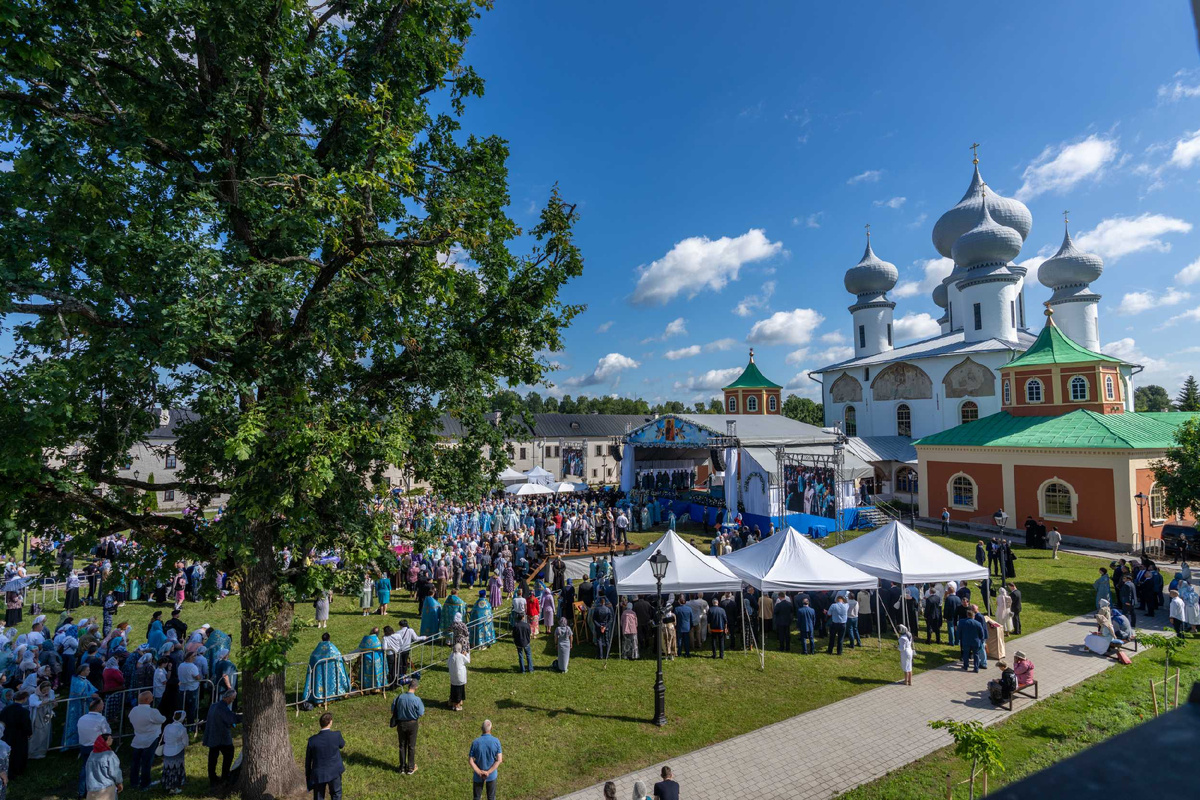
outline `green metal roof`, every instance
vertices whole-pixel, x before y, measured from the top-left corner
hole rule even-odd
[[[1023,353],[1005,365],[1006,367],[1057,364],[1073,364],[1100,361],[1115,363],[1126,363],[1120,359],[1089,350],[1076,343],[1060,331],[1049,319],[1035,342]]]
[[[1014,416],[1006,412],[997,413],[917,440],[913,444],[918,447],[925,445],[972,447],[1094,449],[1164,449],[1174,445],[1174,434],[1179,425],[1189,419],[1200,417],[1200,413],[1135,413],[1102,414],[1082,408],[1063,415],[1050,417],[1032,416]]]
[[[781,389],[781,386],[772,382],[765,377],[758,368],[755,363],[751,360],[739,378],[729,385],[724,389],[743,388],[766,388]]]

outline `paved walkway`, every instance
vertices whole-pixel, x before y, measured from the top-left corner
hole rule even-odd
[[[990,669],[977,675],[952,664],[914,676],[914,686],[887,685],[664,762],[670,764],[686,800],[727,800],[731,798],[823,800],[875,779],[953,742],[947,733],[930,729],[926,723],[934,719],[978,720],[989,726],[1011,714],[992,706],[986,697],[986,681],[999,673]],[[1082,640],[1095,626],[1090,617],[1079,617],[1006,643],[1008,659],[1020,648],[1035,662],[1041,699],[1101,672],[1116,662],[1083,649]],[[618,797],[630,797],[634,780],[646,780],[648,789],[657,780],[662,763],[616,779]],[[597,800],[603,796],[600,783],[559,800]],[[1013,706],[1016,713],[1035,702],[1020,695]]]

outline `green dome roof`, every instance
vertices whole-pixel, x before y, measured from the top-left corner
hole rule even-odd
[[[753,388],[781,389],[781,386],[770,381],[763,375],[754,362],[753,349],[750,353],[750,360],[742,374],[732,383],[723,389]]]

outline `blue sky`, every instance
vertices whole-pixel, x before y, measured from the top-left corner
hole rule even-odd
[[[926,336],[939,312],[928,294],[942,273],[930,237],[934,220],[962,197],[971,177],[971,142],[979,142],[982,176],[997,192],[1025,200],[1035,224],[1018,262],[1040,263],[1062,241],[1062,210],[1069,209],[1075,240],[1105,257],[1105,273],[1092,288],[1101,294],[1101,335],[1106,349],[1148,367],[1138,383],[1159,382],[1174,392],[1183,376],[1200,366],[1200,99],[1200,60],[1187,4],[1083,2],[981,4],[645,3],[541,3],[507,0],[482,19],[466,56],[488,81],[486,97],[470,106],[465,127],[509,138],[513,215],[528,226],[555,181],[582,213],[577,235],[586,259],[585,273],[565,291],[568,300],[589,305],[567,334],[553,393],[613,393],[687,401],[711,397],[744,363],[751,343],[763,372],[800,395],[816,396],[816,385],[802,373],[845,356],[850,323],[842,274],[862,256],[864,224],[870,223],[876,252],[901,270],[895,315],[900,340]],[[1051,294],[1037,283],[1026,292],[1031,309]]]

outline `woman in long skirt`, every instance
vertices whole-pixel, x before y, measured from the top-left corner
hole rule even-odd
[[[557,646],[557,664],[560,672],[566,673],[568,669],[573,639],[573,631],[567,623],[566,617],[560,617],[558,625],[554,630],[554,635]]]
[[[29,741],[29,759],[40,759],[45,757],[51,742],[52,729],[55,707],[54,703],[55,695],[48,681],[42,681],[39,685],[35,694],[29,702],[33,731]]]
[[[332,590],[321,590],[314,604],[316,627],[320,629],[327,628],[329,619],[332,594]]]
[[[625,607],[621,614],[620,622],[621,640],[621,655],[623,659],[637,660],[639,656],[637,629],[637,617],[631,605],[626,601]]]
[[[903,625],[899,625],[897,629],[899,636],[898,648],[901,655],[901,668],[904,673],[904,681],[905,685],[912,685],[913,660],[914,656],[913,638],[907,627]]]
[[[64,603],[64,610],[70,611],[81,606],[79,594],[80,586],[80,579],[73,570],[67,577],[66,586],[66,593]]]
[[[360,592],[360,605],[363,617],[369,615],[374,607],[373,599],[374,587],[374,582],[370,575],[365,575]]]
[[[185,761],[185,752],[188,745],[188,734],[184,725],[185,711],[176,711],[173,716],[173,721],[164,727],[162,739],[162,753],[163,757],[161,781],[162,788],[172,794],[180,794],[186,778]]]
[[[672,662],[678,653],[677,636],[675,626],[676,617],[671,611],[666,611],[663,616],[663,657],[669,657]]]

